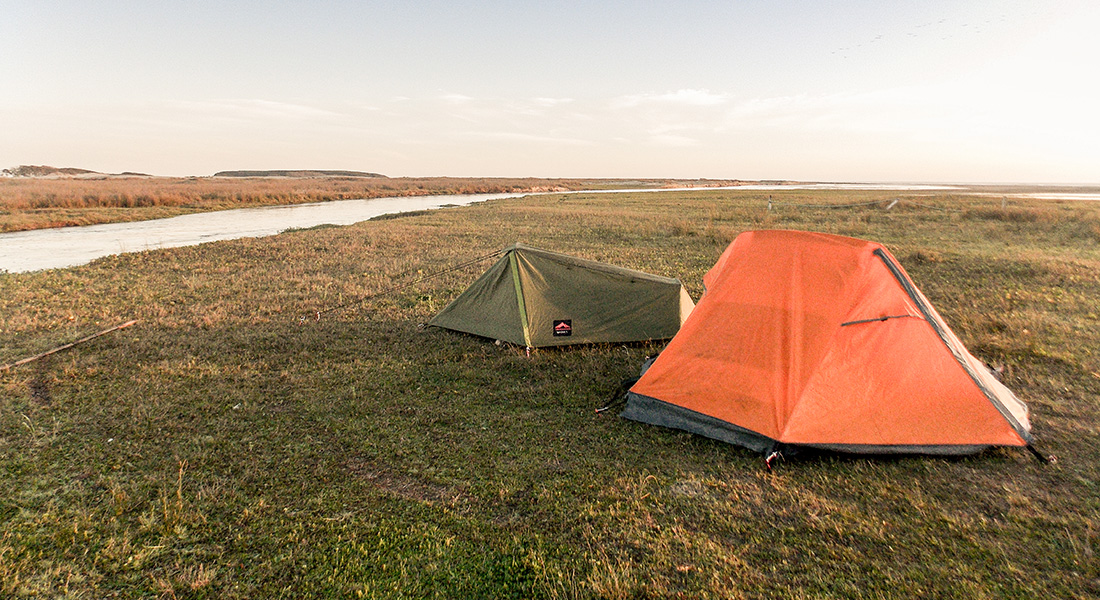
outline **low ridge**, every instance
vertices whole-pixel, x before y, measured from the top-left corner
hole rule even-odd
[[[346,177],[369,178],[385,178],[386,176],[381,174],[365,172],[344,170],[235,170],[233,171],[221,171],[214,174],[215,177],[236,177],[240,178],[257,177],[283,177],[298,178],[321,177]]]

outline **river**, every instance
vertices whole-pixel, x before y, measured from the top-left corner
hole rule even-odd
[[[75,266],[112,254],[194,245],[214,241],[273,235],[292,228],[306,228],[324,224],[348,225],[382,215],[477,203],[492,199],[521,197],[529,193],[507,193],[472,195],[445,195],[348,200],[282,206],[250,208],[198,213],[162,219],[75,227],[45,229],[0,234],[0,270],[14,273]],[[965,190],[965,187],[921,185],[845,184],[797,184],[793,185],[746,185],[727,188],[654,188],[623,190],[599,190],[598,193],[733,189],[749,190],[835,189],[919,191]],[[1098,194],[1008,194],[1006,196],[1057,199],[1094,200],[1100,198]],[[596,190],[569,193],[597,193]]]
[[[0,271],[21,272],[77,266],[108,255],[154,249],[186,246],[222,240],[273,235],[292,228],[306,228],[324,224],[348,225],[382,215],[470,204],[492,199],[517,197],[525,194],[446,195],[348,200],[292,205],[237,209],[198,213],[153,220],[36,230],[0,234]]]

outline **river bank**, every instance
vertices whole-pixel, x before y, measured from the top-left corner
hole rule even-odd
[[[735,185],[740,182],[729,180],[700,180],[680,181],[660,179],[651,180],[511,178],[463,178],[441,177],[414,178],[312,177],[146,177],[78,178],[42,178],[30,177],[0,178],[0,232],[147,220],[202,212],[252,207],[303,204],[338,200],[406,197],[435,195],[510,194],[591,189]]]
[[[173,217],[77,227],[39,229],[0,234],[0,271],[19,272],[74,266],[112,254],[181,246],[247,237],[260,237],[291,229],[315,227],[321,225],[347,225],[383,215],[464,205],[491,199],[513,198],[530,193],[552,193],[545,191],[495,194],[460,194],[345,200],[334,200],[328,202],[207,211]],[[1100,194],[1085,192],[1067,193],[1063,190],[1036,192],[1037,188],[1005,189],[999,195],[986,187],[946,186],[903,184],[761,184],[743,183],[735,186],[621,189],[609,188],[571,191],[566,193],[632,193],[685,190],[760,192],[802,192],[809,191],[857,193],[861,192],[886,191],[904,194],[952,192],[1001,199],[1004,208],[1009,200],[1064,200],[1087,201],[1100,199]],[[639,182],[617,182],[621,185]]]
[[[347,200],[284,206],[271,206],[203,212],[159,219],[85,226],[33,230],[0,234],[0,271],[21,272],[77,266],[105,256],[163,248],[169,248],[250,237],[264,237],[288,230],[308,228],[323,225],[347,225],[384,215],[436,209],[448,206],[460,206],[492,199],[515,197],[521,194],[483,194],[479,195],[455,195]]]

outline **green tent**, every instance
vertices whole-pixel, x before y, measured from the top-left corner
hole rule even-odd
[[[540,347],[605,342],[629,342],[672,338],[695,305],[678,280],[517,244],[504,250],[502,257],[466,290],[431,320],[428,325],[459,331],[528,347]]]

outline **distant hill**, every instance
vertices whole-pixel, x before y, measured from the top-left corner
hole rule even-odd
[[[63,178],[86,179],[113,178],[143,178],[152,177],[151,175],[129,171],[117,174],[103,173],[91,170],[67,167],[61,168],[43,165],[21,165],[16,167],[0,170],[0,177],[23,178]],[[336,177],[359,178],[387,178],[383,174],[345,170],[234,170],[217,172],[213,177],[238,178],[317,178]]]
[[[215,173],[214,177],[274,177],[297,178],[324,177],[346,177],[369,178],[385,178],[386,176],[381,174],[355,171],[337,170],[239,170],[235,171],[223,171]]]
[[[60,168],[42,165],[22,165],[14,168],[0,170],[0,177],[25,178],[81,179],[145,178],[152,178],[148,174],[132,172],[124,172],[120,174],[112,174],[77,168]]]
[[[74,168],[59,168],[48,166],[23,165],[9,169],[3,169],[2,174],[8,177],[76,177],[94,175],[99,175],[101,174],[90,170]]]

